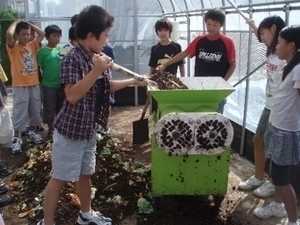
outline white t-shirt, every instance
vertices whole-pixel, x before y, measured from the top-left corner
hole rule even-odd
[[[300,131],[300,95],[297,89],[300,89],[300,64],[296,65],[292,71],[286,76],[285,80],[281,82],[275,95],[273,99],[273,107],[271,111],[270,118],[269,120],[271,124],[277,128],[288,131]]]
[[[267,75],[266,92],[266,96],[265,107],[270,110],[272,109],[273,103],[273,99],[276,92],[281,81],[282,75],[282,71],[286,63],[286,61],[284,60],[280,60],[277,55],[278,54],[270,54],[267,58]]]

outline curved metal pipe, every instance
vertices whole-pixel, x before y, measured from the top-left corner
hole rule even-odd
[[[170,0],[171,5],[173,10],[174,13],[175,11],[175,7],[173,1],[174,0]],[[175,13],[173,16],[175,17]]]
[[[157,0],[160,6],[162,11],[162,15],[166,14],[165,13],[164,7],[163,6],[161,2],[161,0]]]

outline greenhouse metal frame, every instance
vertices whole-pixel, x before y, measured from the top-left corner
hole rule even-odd
[[[183,49],[200,33],[205,33],[205,24],[203,16],[207,10],[217,7],[222,8],[227,13],[226,22],[223,28],[223,32],[235,41],[237,54],[237,67],[229,82],[237,89],[228,99],[228,103],[225,108],[225,115],[243,127],[240,155],[243,153],[245,130],[255,131],[258,120],[264,105],[264,83],[266,79],[264,66],[265,60],[265,47],[259,43],[244,19],[232,5],[226,0],[151,0],[144,1],[140,0],[88,0],[84,1],[74,0],[5,0],[0,6],[24,13],[25,19],[35,22],[43,28],[50,24],[56,24],[62,28],[63,34],[61,41],[62,45],[68,42],[67,31],[70,26],[70,17],[78,13],[85,6],[94,4],[101,6],[114,16],[116,21],[109,41],[115,50],[116,62],[140,74],[149,74],[148,64],[151,46],[159,42],[153,26],[159,18],[167,17],[175,23],[172,39],[180,43]],[[285,20],[287,25],[299,24],[299,18],[300,2],[296,0],[282,1],[243,0],[234,2],[241,11],[258,24],[263,18],[276,13]],[[192,72],[194,64],[193,59],[186,59],[186,75],[193,76]],[[134,103],[138,105],[138,90],[135,86]],[[117,79],[124,79],[123,75],[113,73],[113,77]],[[258,97],[257,93],[261,93]]]

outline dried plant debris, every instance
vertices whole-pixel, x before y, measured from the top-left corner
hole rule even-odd
[[[188,89],[188,87],[184,84],[183,84],[181,80],[174,75],[168,72],[164,72],[162,73],[155,73],[150,75],[150,79],[158,84],[160,90],[164,90],[181,89]]]
[[[124,147],[113,139],[109,137],[104,137],[98,140],[96,159],[96,171],[92,178],[92,206],[94,210],[99,210],[105,215],[113,219],[113,225],[130,224],[144,225],[165,224],[200,224],[221,225],[229,224],[233,225],[246,223],[232,223],[230,213],[220,214],[219,208],[213,205],[204,198],[201,201],[201,196],[164,196],[163,204],[159,197],[153,197],[151,191],[151,171],[124,151]],[[12,193],[13,200],[17,205],[11,210],[18,211],[18,218],[28,219],[28,224],[36,224],[43,216],[44,194],[44,190],[50,177],[51,165],[51,153],[52,143],[48,142],[27,151],[28,160],[20,170],[13,178],[11,184]],[[62,191],[56,214],[56,224],[63,225],[71,225],[76,224],[77,214],[80,209],[80,203],[77,194],[75,184],[69,181]],[[227,211],[230,204],[231,207],[235,206],[228,201],[228,203],[224,207]],[[155,211],[153,205],[158,208]],[[16,223],[6,223],[9,224],[18,224]]]

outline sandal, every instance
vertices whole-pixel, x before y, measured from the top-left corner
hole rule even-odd
[[[6,195],[2,195],[1,197],[0,195],[0,207],[2,207],[8,205],[11,201],[12,200],[10,196]]]
[[[13,171],[12,169],[7,166],[3,160],[0,160],[0,175],[2,176],[6,176],[12,173]]]
[[[7,192],[9,188],[7,184],[4,183],[2,179],[0,179],[0,194],[3,194]],[[1,203],[1,198],[0,200],[0,205]]]

